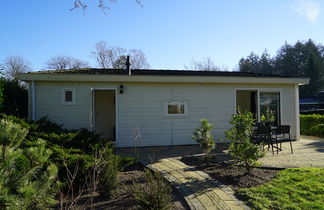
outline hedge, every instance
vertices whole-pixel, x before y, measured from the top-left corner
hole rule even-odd
[[[324,115],[314,114],[310,115],[300,115],[300,131],[301,135],[308,135],[319,136],[324,137]]]

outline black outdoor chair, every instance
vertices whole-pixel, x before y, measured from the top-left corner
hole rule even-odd
[[[267,144],[268,146],[268,151],[271,145],[272,152],[274,155],[273,145],[272,134],[272,130],[270,126],[258,126],[254,131],[252,138],[253,143],[260,144],[262,144],[262,148],[264,149],[264,145]]]
[[[255,123],[255,125],[256,128],[259,127],[266,125],[262,122],[259,122]]]
[[[292,142],[290,134],[290,126],[288,125],[280,125],[274,130],[275,134],[275,138],[273,138],[275,143],[276,143],[277,150],[277,154],[278,154],[278,150],[281,150],[282,152],[282,143],[286,142],[290,142],[291,152],[293,154]],[[278,147],[278,142],[280,145],[280,147]]]

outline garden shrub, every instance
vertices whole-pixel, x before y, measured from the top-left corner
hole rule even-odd
[[[72,189],[67,182],[68,173],[74,172],[77,168],[77,173],[73,181],[73,189],[76,194],[81,190],[80,186],[88,185],[91,174],[96,160],[93,153],[97,148],[101,149],[104,156],[103,160],[105,165],[100,175],[100,185],[99,190],[103,190],[102,193],[108,196],[117,189],[118,183],[117,175],[119,171],[128,165],[134,163],[134,158],[127,158],[115,155],[114,152],[113,144],[109,143],[99,135],[86,129],[70,130],[65,129],[60,125],[50,120],[46,117],[40,119],[36,121],[31,121],[10,115],[0,114],[0,119],[5,120],[9,120],[19,127],[23,131],[27,131],[25,138],[20,142],[19,151],[28,151],[32,148],[39,148],[40,140],[43,141],[42,148],[47,151],[53,151],[48,154],[46,163],[48,167],[57,174],[57,178],[61,183],[61,192],[67,192]],[[29,166],[30,162],[29,157],[26,152],[26,155],[18,155],[15,165],[21,171],[26,171],[25,165]],[[46,165],[39,171],[47,171]],[[49,193],[53,192],[45,187]],[[56,195],[57,191],[53,194]],[[46,200],[45,198],[39,197]],[[53,165],[49,163],[54,163]]]
[[[205,153],[207,157],[208,156],[211,150],[215,148],[215,142],[210,132],[213,128],[213,125],[209,123],[207,119],[202,119],[200,120],[201,124],[194,132],[192,138],[198,143]]]
[[[317,125],[316,125],[310,128],[309,133],[310,131],[310,135],[322,137],[324,137],[324,124],[319,124]]]
[[[14,115],[18,117],[27,118],[28,116],[28,96],[27,89],[21,86],[18,81],[5,79],[4,78],[0,78],[0,83],[1,97],[0,101],[2,101],[0,108],[0,113],[4,113],[10,115]]]
[[[56,181],[57,169],[56,165],[50,162],[49,158],[52,153],[52,151],[46,148],[46,141],[39,139],[33,143],[35,145],[21,149],[20,146],[24,140],[29,130],[10,120],[2,118],[4,119],[0,119],[0,172],[0,209],[44,209],[52,206],[55,202],[54,198],[57,193],[57,183]]]
[[[104,164],[103,168],[99,176],[100,176],[99,181],[100,190],[100,194],[106,197],[110,197],[117,188],[118,184],[119,161],[119,156],[113,154],[113,150],[112,146],[109,145],[99,150],[102,156],[102,160]]]
[[[300,133],[303,135],[312,135],[316,136],[318,135],[316,132],[317,129],[311,129],[314,127],[319,125],[320,124],[324,124],[324,115],[317,114],[314,114],[310,115],[300,115]]]
[[[146,169],[145,172],[145,183],[141,183],[137,182],[134,183],[134,187],[132,193],[139,206],[139,209],[148,210],[156,210],[154,209],[165,210],[170,209],[172,208],[171,199],[171,189],[170,185],[166,182],[160,173],[156,173],[149,171],[151,170]]]
[[[13,115],[8,115],[4,113],[0,113],[0,119],[6,119],[10,120],[15,123],[18,124],[24,128],[26,128],[30,134],[30,132],[32,132],[37,129],[38,126],[33,122],[26,120],[28,119],[18,117]]]
[[[60,134],[66,131],[67,130],[63,129],[62,124],[58,124],[51,120],[46,116],[39,119],[35,122],[38,126],[38,132],[49,133],[55,133]]]
[[[113,144],[109,143],[105,145],[101,145],[98,150],[99,155],[93,155],[102,159],[100,160],[99,160],[103,166],[101,172],[100,170],[99,179],[99,186],[100,194],[106,197],[110,197],[117,188],[119,183],[118,176],[119,171],[121,171],[126,167],[135,163],[135,158],[124,157],[117,155],[114,154],[114,151]]]
[[[264,153],[260,149],[259,145],[252,143],[250,138],[253,133],[253,126],[255,122],[253,118],[253,113],[247,112],[242,114],[238,113],[233,115],[230,123],[233,127],[225,132],[227,139],[231,140],[229,149],[229,153],[233,156],[237,163],[242,164],[246,168],[248,173],[249,173],[252,166],[258,165],[258,159],[264,156]]]

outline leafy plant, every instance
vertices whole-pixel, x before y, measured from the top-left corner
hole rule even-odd
[[[324,124],[318,124],[318,125],[311,127],[309,131],[311,135],[315,136],[324,137]]]
[[[171,188],[167,182],[164,179],[161,174],[152,172],[147,169],[145,171],[145,183],[141,183],[137,182],[134,183],[134,187],[132,193],[139,206],[139,209],[148,210],[153,210],[157,209],[162,210],[167,210],[172,208],[170,191],[171,193]]]
[[[230,122],[233,127],[225,132],[227,139],[231,140],[229,149],[229,153],[233,156],[237,163],[242,164],[246,168],[248,173],[249,173],[252,166],[258,165],[258,159],[264,156],[264,153],[260,150],[259,145],[252,143],[250,138],[253,133],[253,129],[254,121],[252,113],[247,112],[242,114],[238,113],[239,114],[234,114]]]
[[[42,209],[47,208],[54,202],[54,197],[58,192],[57,185],[53,182],[57,180],[61,182],[60,187],[61,203],[66,204],[65,206],[73,206],[77,201],[88,186],[94,196],[97,192],[109,196],[118,188],[118,181],[117,177],[118,173],[124,167],[134,162],[134,159],[118,156],[114,154],[113,144],[105,142],[100,135],[91,132],[86,129],[72,130],[68,130],[45,117],[35,121],[30,121],[10,115],[0,114],[0,120],[6,122],[0,129],[0,161],[4,159],[13,158],[14,163],[8,160],[7,165],[1,165],[0,170],[0,174],[4,170],[5,176],[0,176],[0,208],[18,204],[24,208],[24,204],[18,202],[25,202],[28,207],[32,208],[37,207],[29,205],[35,205]],[[18,172],[22,173],[27,171],[31,180],[30,185],[14,188],[15,193],[11,193],[12,188],[2,188],[2,177],[4,182],[13,183],[16,181],[7,177],[19,177]],[[29,196],[29,200],[32,204],[23,200]],[[39,189],[39,182],[43,184],[43,188]],[[9,171],[14,169],[15,176]],[[76,202],[65,202],[71,199]],[[95,155],[95,151],[99,151],[99,155]],[[9,165],[14,164],[15,168]],[[21,197],[22,200],[16,200]],[[32,199],[41,199],[36,201]],[[37,167],[33,165],[35,163]]]
[[[46,143],[44,140],[39,139],[30,146],[23,149],[19,148],[21,144],[24,140],[29,130],[7,119],[0,119],[0,145],[1,149],[0,153],[1,158],[0,163],[0,208],[27,209],[42,209],[47,208],[55,203],[54,197],[57,191],[57,185],[56,181],[57,167],[48,161],[52,152],[45,147]]]
[[[100,191],[101,195],[105,196],[106,197],[110,197],[115,190],[117,189],[118,183],[119,162],[119,158],[118,156],[113,154],[113,149],[111,146],[107,146],[105,147],[104,147],[100,150],[103,166],[99,176],[100,176],[99,181]]]
[[[0,94],[1,96],[2,105],[0,108],[0,113],[4,113],[6,114],[13,115],[24,118],[27,118],[28,112],[27,108],[28,106],[28,98],[27,89],[26,89],[20,85],[18,81],[0,78],[0,89],[2,90]]]
[[[67,130],[63,129],[62,124],[58,124],[51,120],[46,116],[44,117],[42,117],[35,122],[38,126],[38,132],[49,133],[55,133],[60,134],[66,131]]]
[[[319,136],[318,129],[320,128],[313,128],[320,124],[324,124],[324,115],[317,114],[313,114],[311,115],[300,115],[300,131],[302,135],[310,135]]]
[[[211,150],[215,148],[215,143],[213,138],[211,134],[211,130],[213,129],[213,125],[209,123],[207,119],[202,119],[200,120],[201,124],[194,132],[192,137],[200,146],[206,154],[207,158],[208,157]]]

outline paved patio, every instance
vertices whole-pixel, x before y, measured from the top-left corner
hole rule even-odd
[[[324,167],[324,138],[315,137],[309,136],[301,136],[301,140],[292,142],[293,146],[294,154],[291,154],[290,147],[289,143],[283,143],[283,151],[280,151],[279,154],[274,154],[270,151],[266,151],[266,156],[260,160],[263,166],[268,167],[288,168],[299,167]],[[201,155],[202,151],[199,146],[195,145],[191,145],[189,146],[173,146],[157,147],[129,148],[118,148],[116,153],[128,156],[133,156],[138,158],[138,160],[144,163],[152,163],[164,158],[181,157],[191,155]],[[216,148],[213,152],[219,161],[227,162],[232,164],[233,161],[231,157],[228,153],[228,144],[217,144]]]
[[[202,155],[202,150],[196,145],[191,146],[180,146],[135,148],[118,148],[116,152],[123,155],[136,157],[148,167],[163,174],[165,178],[177,188],[183,195],[191,209],[249,209],[242,202],[236,199],[231,189],[215,180],[205,173],[183,163],[179,159],[184,156],[193,155]],[[319,137],[301,136],[301,140],[293,142],[293,155],[291,152],[289,143],[283,143],[281,152],[273,154],[271,151],[266,151],[265,157],[260,160],[263,166],[268,167],[288,168],[297,167],[324,167],[324,139]],[[213,152],[219,161],[233,163],[233,160],[228,153],[228,144],[217,144],[216,148]]]
[[[324,139],[319,137],[307,136],[301,136],[300,140],[292,143],[294,152],[295,153],[291,154],[290,147],[289,143],[285,143],[281,146],[283,146],[283,151],[280,151],[279,154],[272,154],[271,152],[267,152],[264,158],[263,157],[260,161],[264,166],[269,167],[289,168],[306,167],[324,167]]]

